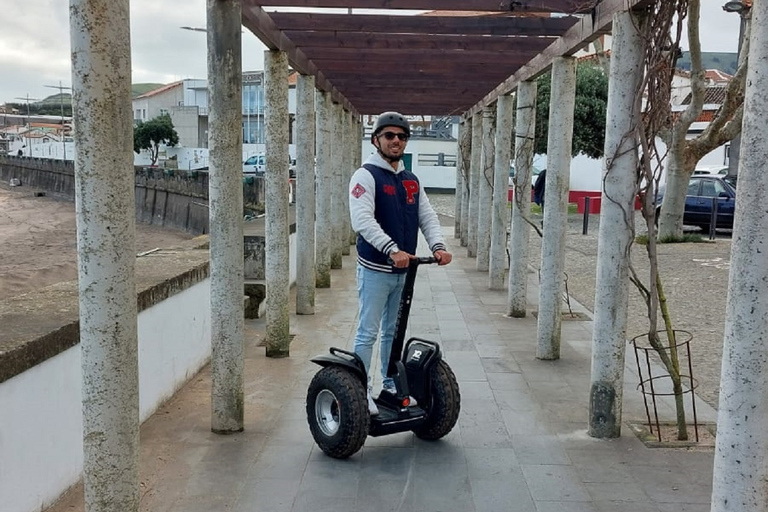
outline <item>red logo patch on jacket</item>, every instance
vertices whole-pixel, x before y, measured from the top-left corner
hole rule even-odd
[[[354,197],[359,199],[366,191],[364,187],[358,183],[355,186],[352,190],[351,193]]]
[[[407,204],[415,204],[415,196],[419,191],[419,185],[418,181],[414,180],[403,180],[403,185],[406,191],[406,196],[407,194],[406,200]]]
[[[383,191],[385,194],[393,196],[396,195],[396,191],[395,186],[391,185],[383,185]]]

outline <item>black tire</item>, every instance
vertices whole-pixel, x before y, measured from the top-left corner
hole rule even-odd
[[[322,369],[314,376],[309,386],[306,403],[307,419],[313,438],[322,451],[331,457],[344,460],[357,452],[363,445],[368,434],[370,419],[368,408],[366,389],[359,377],[344,368],[330,366]]]
[[[416,436],[425,440],[437,440],[448,434],[456,424],[460,411],[460,393],[458,384],[455,376],[449,365],[442,359],[432,368],[430,377],[431,385],[431,398],[427,410],[427,418],[419,427],[413,430]]]

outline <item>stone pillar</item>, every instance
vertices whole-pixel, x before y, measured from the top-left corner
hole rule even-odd
[[[296,151],[297,160],[296,181],[296,234],[297,238],[296,253],[296,314],[310,315],[315,313],[315,281],[316,277],[315,260],[315,134],[316,127],[315,110],[315,77],[310,75],[300,75],[297,80]]]
[[[480,178],[482,173],[481,169],[482,159],[482,113],[476,113],[472,119],[472,130],[471,149],[470,172],[469,201],[467,233],[467,257],[476,257],[478,243],[477,232],[478,228],[479,198]]]
[[[459,125],[459,129],[457,145],[456,176],[456,181],[454,197],[454,238],[461,239],[462,217],[462,190],[464,187],[464,168],[463,164],[464,152],[468,149],[462,143],[466,134],[466,123],[463,119]]]
[[[482,118],[482,150],[481,171],[479,179],[479,204],[477,222],[477,238],[476,269],[483,272],[487,272],[489,268],[489,260],[491,240],[491,228],[494,169],[496,118],[496,102],[494,104],[483,109]]]
[[[316,94],[317,105],[316,128],[316,228],[315,236],[316,244],[316,287],[321,288],[329,288],[331,284],[331,258],[332,236],[331,200],[332,178],[331,143],[332,130],[331,119],[331,104],[330,93],[319,91]]]
[[[768,467],[765,463],[768,452],[768,437],[764,434],[768,420],[768,351],[765,346],[768,323],[768,218],[765,214],[765,199],[768,195],[768,147],[765,143],[765,135],[768,131],[768,2],[754,2],[751,13],[751,35],[749,41],[749,66],[744,107],[738,175],[739,179],[736,206],[727,304],[713,477],[712,512],[765,512],[768,501]]]
[[[73,118],[76,125],[75,188],[77,207],[77,229],[80,342],[82,372],[83,462],[86,512],[139,511],[139,397],[136,287],[135,272],[135,200],[132,139],[130,22],[128,0],[71,0],[70,23],[72,62]]]
[[[537,81],[525,81],[518,84],[517,95],[515,141],[515,165],[516,171],[511,220],[511,231],[509,244],[510,262],[508,293],[508,313],[510,317],[523,318],[527,313],[527,291],[529,254],[530,226],[525,219],[530,213],[532,172],[534,151],[537,87]]]
[[[288,218],[289,182],[288,156],[289,150],[288,124],[289,120],[288,103],[288,61],[286,53],[269,49],[265,54],[266,134],[265,171],[266,193],[265,266],[266,296],[266,357],[285,357],[289,355],[290,290],[289,217]]]
[[[559,57],[553,60],[551,105],[550,109],[546,182],[545,188],[544,237],[542,243],[542,259],[538,322],[538,335],[537,358],[548,360],[560,359],[562,293],[564,286],[565,235],[567,227],[567,202],[572,154],[572,146],[576,74],[576,59],[572,57]]]
[[[460,167],[462,173],[461,208],[461,227],[460,240],[461,246],[468,247],[468,239],[470,200],[471,174],[472,143],[473,137],[473,119],[465,119],[463,123],[464,127],[464,133],[459,142],[461,149],[462,160],[456,164]]]
[[[603,169],[603,196],[610,199],[601,202],[598,246],[595,309],[593,327],[589,427],[588,432],[591,436],[603,438],[619,437],[621,430],[622,394],[624,379],[628,293],[629,279],[628,271],[629,249],[634,233],[634,211],[638,157],[638,142],[634,134],[635,127],[641,122],[640,113],[636,109],[636,99],[642,86],[644,67],[645,41],[636,28],[643,23],[640,17],[629,12],[622,12],[613,15],[613,44],[610,70]]]
[[[342,189],[340,189],[340,196],[343,210],[342,215],[343,222],[340,240],[342,253],[344,255],[350,255],[351,223],[349,207],[349,194],[345,193],[348,189],[348,185],[352,175],[353,159],[352,153],[356,139],[354,131],[353,115],[349,112],[342,110],[342,130],[344,135],[342,153],[341,157],[342,167],[341,171]]]
[[[350,181],[353,174],[361,165],[360,161],[361,143],[361,133],[362,127],[359,116],[352,116],[351,127],[352,125],[352,135],[350,143],[350,149],[352,161],[349,170],[349,174],[347,178],[347,184]],[[349,234],[349,244],[351,246],[356,244],[356,232],[352,229],[349,208],[349,203],[347,200],[347,215]]]
[[[489,266],[489,289],[496,290],[501,290],[506,288],[505,272],[507,265],[507,229],[509,225],[509,210],[508,206],[509,182],[509,172],[511,152],[514,106],[514,99],[511,95],[500,96],[497,102],[497,117],[495,139],[494,171],[490,253]]]
[[[224,434],[242,431],[244,426],[243,380],[244,364],[244,275],[242,153],[241,11],[240,0],[216,1],[208,0],[207,17],[209,95],[210,101],[209,132],[209,206],[211,277],[211,325],[212,347],[211,364],[212,386],[212,432]]]
[[[331,112],[332,133],[331,142],[332,160],[331,214],[332,224],[331,261],[331,269],[342,269],[342,246],[346,245],[342,240],[344,229],[344,213],[343,202],[348,198],[348,183],[344,185],[342,172],[344,143],[344,132],[343,125],[344,111],[341,104],[332,103]]]

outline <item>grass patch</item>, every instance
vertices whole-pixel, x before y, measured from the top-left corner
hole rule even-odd
[[[681,237],[667,237],[657,240],[657,243],[661,244],[680,243],[708,243],[711,241],[703,238],[701,234],[689,233],[684,235]],[[635,243],[642,245],[648,245],[648,234],[640,234],[635,239]]]
[[[532,203],[530,209],[531,214],[535,214],[540,215],[542,214],[542,210],[541,206],[534,203]],[[567,214],[574,214],[578,213],[578,205],[575,203],[568,203]]]

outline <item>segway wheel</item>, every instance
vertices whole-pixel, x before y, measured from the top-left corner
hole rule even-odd
[[[359,377],[342,368],[330,366],[324,368],[317,373],[311,382],[308,391],[306,405],[308,423],[314,440],[323,452],[333,458],[345,459],[357,452],[363,445],[368,434],[370,418],[368,408],[366,390]]]
[[[431,399],[427,409],[427,418],[419,427],[413,430],[416,436],[425,440],[436,440],[442,438],[450,432],[457,422],[460,410],[460,393],[458,384],[455,376],[449,365],[442,359],[432,368],[430,377],[431,391]]]

